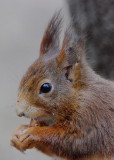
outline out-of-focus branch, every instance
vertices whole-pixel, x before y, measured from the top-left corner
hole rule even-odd
[[[81,30],[86,32],[87,34],[87,56],[89,60],[89,62],[93,67],[96,72],[105,77],[109,79],[114,79],[114,0],[65,0],[67,1],[71,17],[74,25],[75,30],[75,32],[79,26]]]

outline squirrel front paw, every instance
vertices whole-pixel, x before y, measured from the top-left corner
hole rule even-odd
[[[27,125],[23,125],[21,126],[15,130],[12,136],[11,141],[11,145],[18,149],[19,150],[23,152],[27,149],[29,149],[35,147],[37,140],[38,142],[38,137],[36,136],[34,130],[35,132],[34,128],[36,127],[28,127]]]

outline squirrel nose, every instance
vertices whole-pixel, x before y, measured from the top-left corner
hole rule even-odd
[[[21,112],[17,114],[20,118],[21,117],[25,116],[25,113],[23,112]]]
[[[19,117],[21,117],[26,116],[27,110],[29,106],[27,102],[24,100],[19,101],[18,99],[16,107],[16,112]]]

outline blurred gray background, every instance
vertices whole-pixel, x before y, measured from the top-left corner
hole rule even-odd
[[[0,160],[6,160],[10,159],[17,160],[32,160],[30,159],[39,160],[50,160],[51,158],[46,156],[39,152],[34,150],[29,150],[24,154],[18,151],[14,148],[10,146],[10,139],[12,132],[15,128],[21,124],[25,123],[29,123],[29,120],[22,118],[17,117],[15,111],[15,105],[17,93],[18,86],[23,74],[24,74],[30,64],[38,57],[39,51],[40,42],[44,31],[50,18],[51,18],[54,12],[61,8],[65,8],[65,4],[64,0],[0,0]]]

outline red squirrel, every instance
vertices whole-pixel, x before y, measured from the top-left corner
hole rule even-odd
[[[82,33],[78,31],[75,35],[71,26],[66,30],[61,49],[59,45],[60,40],[59,37],[61,29],[62,19],[60,14],[55,14],[51,20],[45,32],[41,45],[39,58],[31,65],[22,79],[19,87],[16,112],[18,116],[22,117],[23,116],[31,119],[30,124],[28,125],[22,125],[15,130],[11,139],[11,145],[21,151],[24,151],[31,148],[35,148],[50,156],[54,156],[68,160],[110,160],[114,158],[114,83],[103,78],[96,74],[91,68],[86,61],[85,54],[85,39]]]

